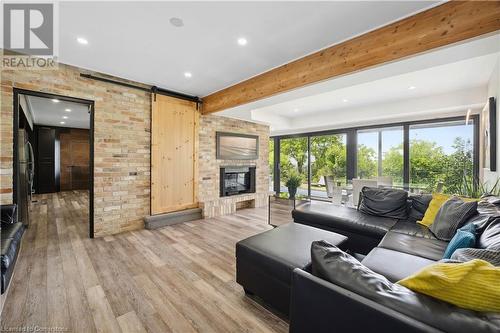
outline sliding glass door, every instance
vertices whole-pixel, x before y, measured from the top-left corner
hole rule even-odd
[[[410,146],[409,150],[410,172],[410,188],[415,191],[441,191],[445,193],[453,193],[466,194],[473,182],[474,172],[474,157],[473,152],[474,132],[473,119],[467,125],[464,120],[411,125],[409,131]]]
[[[403,126],[373,129],[361,130],[357,131],[357,177],[361,179],[379,179],[384,185],[398,187],[403,187],[404,170],[403,135]]]
[[[311,158],[311,196],[323,198],[332,197],[333,186],[341,185],[345,185],[347,181],[346,176],[346,162],[347,158],[346,151],[346,134],[336,134],[332,135],[312,136],[310,140]]]
[[[297,194],[307,196],[308,194],[308,175],[309,169],[308,164],[308,141],[307,137],[302,137],[298,138],[289,138],[280,140],[280,192],[284,192],[288,193],[288,190],[286,186],[286,182],[292,174],[300,177],[302,181],[301,186],[297,189]]]

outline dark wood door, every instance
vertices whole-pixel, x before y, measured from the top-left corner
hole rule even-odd
[[[55,160],[56,156],[55,151],[56,132],[55,129],[46,127],[37,127],[37,162],[38,170],[35,170],[35,174],[37,178],[38,193],[51,193],[56,192],[56,173]]]

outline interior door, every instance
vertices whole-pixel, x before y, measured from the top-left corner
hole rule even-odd
[[[197,163],[198,127],[199,113],[196,109],[196,103],[153,93],[152,100],[152,133],[151,138],[152,142],[151,171],[151,205],[152,215],[198,207],[197,190]]]
[[[60,133],[61,153],[61,173],[60,182],[61,190],[85,190],[89,188],[89,137],[89,130],[83,129],[70,129]]]
[[[55,146],[56,136],[55,129],[47,127],[37,127],[37,144],[38,148],[37,150],[38,156],[37,160],[38,170],[35,170],[35,174],[37,178],[38,193],[51,193],[56,192],[56,156],[55,152],[56,148]]]

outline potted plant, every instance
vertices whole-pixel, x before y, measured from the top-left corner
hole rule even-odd
[[[297,189],[302,183],[302,178],[298,173],[294,172],[295,173],[291,173],[286,182],[285,185],[288,189],[289,197],[290,199],[294,199],[297,191]]]

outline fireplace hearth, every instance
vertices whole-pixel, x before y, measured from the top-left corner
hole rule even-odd
[[[224,197],[229,196],[247,193],[255,193],[255,182],[256,168],[253,166],[246,166],[242,167],[238,166],[226,166],[220,168],[220,197]]]

